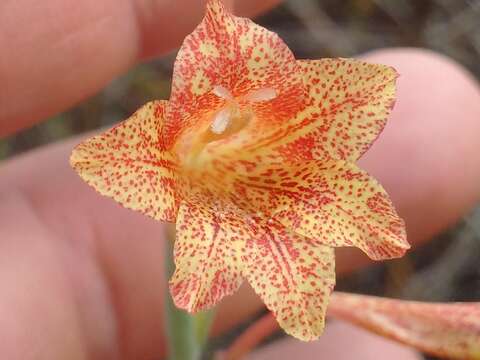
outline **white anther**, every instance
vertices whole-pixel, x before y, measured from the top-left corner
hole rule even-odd
[[[225,131],[228,126],[230,122],[230,117],[231,113],[229,108],[222,108],[216,115],[213,121],[210,126],[211,127],[211,131],[216,134],[221,134]]]
[[[233,95],[231,93],[228,89],[221,85],[217,85],[215,86],[214,86],[213,90],[212,90],[215,95],[219,97],[227,100],[231,100],[233,99]]]
[[[277,97],[277,93],[275,89],[271,88],[261,88],[263,89],[254,90],[245,95],[244,99],[251,102],[258,102],[271,100]]]

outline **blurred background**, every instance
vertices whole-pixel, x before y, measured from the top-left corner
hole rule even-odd
[[[278,33],[287,43],[298,58],[347,57],[381,47],[412,46],[428,48],[447,55],[464,65],[480,80],[480,0],[344,0],[290,0],[255,21]],[[342,290],[420,300],[443,301],[480,299],[480,210],[475,210],[454,227],[427,245],[400,260],[382,263],[340,280],[337,289]],[[153,99],[165,99],[169,97],[171,72],[174,57],[175,53],[139,66],[112,83],[100,93],[67,112],[56,116],[32,128],[0,141],[0,160],[73,135],[113,124],[125,118],[146,102]]]

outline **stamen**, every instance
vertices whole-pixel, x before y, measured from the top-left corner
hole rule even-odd
[[[244,98],[246,100],[252,102],[258,102],[271,100],[277,97],[277,95],[278,95],[276,90],[272,88],[261,88],[263,89],[254,90],[248,93]]]
[[[212,90],[215,95],[219,97],[227,100],[231,100],[233,99],[233,95],[231,93],[228,89],[221,85],[217,85],[215,86],[214,86],[213,90]]]
[[[210,126],[211,127],[211,131],[216,134],[221,134],[225,131],[228,126],[230,122],[231,112],[229,108],[222,108],[216,115],[213,121]]]

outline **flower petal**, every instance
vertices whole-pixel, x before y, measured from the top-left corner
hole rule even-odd
[[[410,247],[407,241],[404,222],[398,215],[386,192],[378,182],[354,164],[343,161],[330,160],[326,161],[307,160],[293,163],[285,162],[278,163],[237,161],[219,161],[213,164],[209,171],[210,177],[204,177],[203,189],[217,198],[221,198],[256,218],[275,219],[294,232],[329,246],[357,246],[375,260],[399,257]]]
[[[111,197],[124,206],[131,209],[139,211],[157,220],[175,221],[177,210],[177,193],[176,160],[172,154],[164,150],[159,138],[159,134],[163,123],[166,101],[155,101],[145,105],[125,121],[113,128],[78,145],[72,153],[70,160],[71,165],[85,181],[103,195]]]
[[[405,226],[403,220],[398,216],[388,195],[378,182],[354,164],[343,161],[324,163],[311,161],[288,170],[291,173],[295,172],[296,176],[292,176],[291,182],[296,183],[294,191],[298,192],[299,196],[287,199],[284,195],[283,204],[288,203],[288,207],[275,213],[274,217],[283,224],[299,234],[315,239],[323,244],[336,247],[345,246],[354,246],[359,248],[374,260],[379,260],[398,257],[402,256],[410,246],[406,240]]]
[[[206,14],[202,22],[185,40],[179,51],[175,62],[172,80],[172,89],[165,138],[171,145],[175,141],[176,135],[197,122],[207,110],[215,111],[225,103],[229,96],[241,97],[252,91],[265,88],[274,89],[279,96],[266,104],[257,104],[265,114],[272,113],[270,109],[275,108],[278,117],[285,119],[292,116],[302,105],[301,101],[304,91],[303,81],[300,69],[292,53],[282,40],[275,34],[245,18],[235,17],[226,10],[221,0],[208,0]]]
[[[281,148],[282,153],[291,159],[308,158],[323,159],[327,153],[332,158],[355,162],[371,145],[383,129],[394,104],[396,89],[395,84],[398,74],[392,67],[369,63],[353,59],[326,59],[316,60],[299,60],[298,63],[304,73],[304,82],[309,95],[309,100],[305,110],[290,122],[288,133],[281,141],[289,144]]]
[[[300,105],[297,99],[278,93],[273,101],[254,103],[251,107],[255,115],[248,125],[241,131],[226,139],[209,144],[208,149],[212,157],[237,158],[252,162],[269,161],[275,158],[296,162],[315,159],[327,161],[331,159],[346,160],[354,163],[371,145],[382,130],[394,104],[395,96],[395,82],[398,75],[394,69],[387,66],[368,63],[353,59],[323,59],[319,60],[297,60],[303,78],[305,92]]]
[[[231,212],[225,212],[210,208],[202,203],[194,204],[183,201],[179,210],[176,229],[177,233],[174,249],[174,255],[176,270],[170,281],[170,288],[175,305],[190,312],[194,312],[208,308],[216,304],[223,297],[231,294],[238,289],[243,279],[241,275],[242,266],[240,257],[246,237],[250,236],[249,230],[241,219]]]
[[[336,292],[332,296],[328,314],[351,322],[378,334],[417,348],[424,352],[444,358],[459,359],[480,359],[480,303],[426,303],[386,299],[370,296],[356,295]]]
[[[329,298],[335,283],[334,258],[334,249],[316,244],[310,240],[291,233],[279,224],[272,223],[264,227],[258,237],[249,241],[246,250],[244,275],[257,294],[261,297],[268,309],[272,311],[280,325],[288,334],[305,341],[316,339],[320,336],[324,328],[325,314]]]

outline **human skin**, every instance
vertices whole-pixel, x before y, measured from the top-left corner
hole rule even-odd
[[[164,353],[162,303],[165,294],[162,259],[163,245],[163,224],[120,207],[111,200],[101,197],[79,179],[68,166],[68,155],[79,138],[42,148],[3,163],[0,172],[0,358],[17,360],[70,359],[153,359]],[[146,57],[162,53],[177,45],[201,18],[202,7],[195,1],[172,7],[172,1],[86,0],[80,3],[69,0],[50,0],[41,6],[33,0],[3,0],[0,4],[0,78],[2,82],[0,97],[0,134],[10,134],[68,107],[99,90],[113,78]],[[409,49],[376,51],[364,57],[370,61],[395,65],[400,73],[398,101],[385,131],[360,163],[383,183],[407,223],[410,240],[414,245],[424,241],[454,222],[474,204],[479,195],[480,169],[478,134],[480,130],[480,91],[472,77],[452,61],[429,52]],[[235,295],[220,304],[215,330],[217,334],[244,319],[263,305],[246,285]],[[355,250],[338,251],[337,271],[339,275],[368,263],[367,258]],[[243,0],[241,12],[253,15],[257,9],[248,6],[258,2]],[[340,335],[327,335],[341,347],[343,339],[350,337],[348,329]],[[326,358],[343,359],[330,346],[323,354]],[[296,352],[299,343],[290,342],[281,353]],[[362,341],[369,352],[379,344],[372,339]],[[406,359],[405,354],[396,353],[397,358]],[[168,23],[169,18],[182,19],[173,23]],[[173,11],[183,11],[174,17]]]
[[[372,334],[362,329],[341,321],[335,321],[328,324],[323,335],[318,341],[307,343],[300,343],[296,340],[292,338],[286,338],[268,345],[251,353],[248,360],[289,360],[293,359],[306,360],[328,360],[332,359],[349,360],[353,359],[358,360],[396,359],[401,360],[423,360],[423,357],[413,351],[415,350]]]

